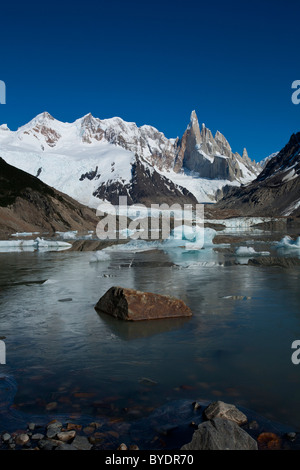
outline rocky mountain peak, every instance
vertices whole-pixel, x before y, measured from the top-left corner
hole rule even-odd
[[[278,153],[274,157],[269,160],[261,173],[258,179],[261,181],[266,179],[270,177],[270,176],[280,178],[288,171],[293,171],[294,177],[297,177],[300,173],[300,132],[296,134],[292,134],[291,138],[285,147]]]
[[[245,159],[249,159],[248,153],[246,148],[244,148],[243,151],[242,158]]]
[[[82,141],[83,142],[88,143],[92,143],[93,140],[99,141],[103,140],[104,135],[104,131],[101,127],[101,123],[100,119],[96,118],[93,117],[91,113],[89,113],[83,117],[80,121],[80,134]]]
[[[199,125],[198,122],[198,120],[197,115],[195,110],[194,109],[191,113],[190,118],[190,122],[189,126],[192,127],[194,124]]]
[[[32,141],[39,142],[42,150],[44,150],[45,146],[46,145],[50,147],[55,147],[58,141],[61,137],[59,121],[57,121],[46,111],[38,115],[27,124],[19,128],[16,133],[19,140],[24,141],[31,143]]]
[[[178,143],[178,149],[174,167],[175,171],[189,170],[198,173],[200,177],[211,179],[222,179],[232,181],[236,180],[241,181],[250,181],[256,176],[259,170],[250,160],[247,156],[243,162],[240,155],[232,152],[230,144],[221,132],[217,131],[214,138],[211,131],[203,123],[200,131],[198,119],[195,110],[191,114],[190,122],[182,138]]]

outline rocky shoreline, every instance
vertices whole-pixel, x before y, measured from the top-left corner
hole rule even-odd
[[[84,423],[70,419],[53,419],[45,424],[30,422],[22,429],[17,429],[13,432],[2,431],[0,439],[0,450],[34,450],[38,451],[61,450],[109,450],[113,451],[156,450],[179,450],[183,451],[206,450],[292,450],[300,448],[300,433],[292,431],[287,428],[254,415],[250,412],[246,414],[234,405],[219,401],[206,404],[191,401],[178,405],[178,414],[183,422],[160,422],[160,426],[154,425],[153,416],[138,423],[145,428],[150,425],[152,434],[150,442],[143,441],[143,434],[137,425],[133,425],[129,433],[130,425],[124,427],[124,423],[120,425],[107,427],[102,420]],[[165,416],[166,407],[155,415],[161,418]]]

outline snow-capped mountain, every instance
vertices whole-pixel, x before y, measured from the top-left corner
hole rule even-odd
[[[233,209],[241,212],[246,215],[290,216],[288,215],[300,216],[300,132],[292,135],[287,145],[279,152],[269,160],[261,173],[255,180],[245,187],[231,189],[227,194],[216,206],[221,209]]]
[[[271,159],[276,157],[277,156],[279,152],[275,152],[271,154],[259,162],[259,163],[263,170],[265,167]]]
[[[0,127],[0,156],[10,164],[40,178],[45,183],[69,195],[83,204],[96,208],[99,204],[99,199],[115,203],[119,195],[127,195],[130,203],[145,203],[176,202],[185,203],[214,201],[216,192],[227,184],[236,185],[248,182],[255,178],[261,168],[249,159],[245,150],[243,156],[233,154],[227,140],[218,131],[214,137],[204,125],[200,131],[197,117],[194,111],[191,116],[191,121],[182,139],[168,139],[154,127],[146,125],[139,127],[134,123],[126,122],[117,117],[101,120],[88,114],[72,123],[64,123],[54,119],[49,113],[44,112],[16,131],[10,131],[5,124]]]

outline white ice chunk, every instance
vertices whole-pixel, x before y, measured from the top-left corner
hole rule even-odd
[[[183,225],[173,229],[171,233],[170,238],[164,241],[164,248],[183,247],[187,249],[194,250],[198,250],[213,245],[213,240],[217,232],[213,229],[196,226],[191,226]]]
[[[259,252],[255,251],[254,248],[250,247],[241,246],[237,248],[236,247],[235,254],[236,256],[245,257],[247,257],[255,255],[267,256],[270,255],[270,252],[265,251]]]
[[[298,237],[295,241],[289,236],[285,236],[278,242],[276,246],[277,248],[294,249],[300,249],[300,237]]]
[[[70,247],[73,246],[69,243],[61,241],[45,240],[39,237],[35,240],[39,248],[40,247]]]
[[[110,260],[110,255],[103,250],[99,250],[101,251],[97,251],[94,253],[93,254],[90,260],[90,263],[95,262],[106,261]]]

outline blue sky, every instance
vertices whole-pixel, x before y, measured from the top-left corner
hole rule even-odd
[[[90,112],[97,117],[104,118],[119,116],[126,120],[155,126],[168,137],[182,136],[192,110],[196,110],[200,123],[204,122],[214,133],[217,129],[226,136],[234,151],[241,152],[245,146],[250,156],[258,160],[283,147],[292,133],[300,131],[300,107],[291,103],[291,83],[300,78],[299,43],[300,0],[202,1],[165,0],[146,2],[133,0],[61,1],[42,2],[30,0],[26,2],[1,2],[1,31],[0,80],[5,80],[7,88],[7,105],[0,105],[0,123],[6,123],[13,130],[27,122],[39,113],[46,110],[59,120],[70,122]]]

